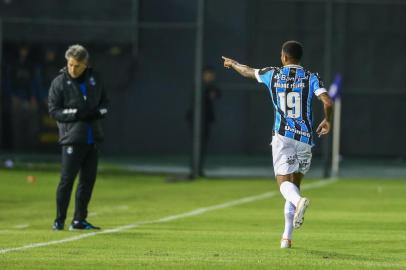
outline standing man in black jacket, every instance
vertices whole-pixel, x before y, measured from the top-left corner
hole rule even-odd
[[[59,142],[62,146],[62,166],[61,177],[56,196],[57,214],[53,227],[54,230],[63,230],[75,177],[80,172],[79,181],[76,192],[75,210],[73,220],[69,229],[74,230],[101,229],[86,221],[88,210],[88,205],[96,179],[98,159],[98,145],[103,139],[103,133],[101,123],[101,119],[107,115],[107,105],[108,101],[103,86],[88,64],[89,55],[87,50],[82,45],[71,45],[65,53],[67,65],[53,81],[50,87],[48,100],[49,104],[49,113],[57,122],[59,130]]]

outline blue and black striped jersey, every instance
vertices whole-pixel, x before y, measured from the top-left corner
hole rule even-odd
[[[269,90],[275,111],[274,132],[286,137],[294,139],[301,142],[313,145],[312,114],[312,99],[315,94],[317,96],[327,91],[317,73],[312,73],[306,70],[302,67],[298,65],[287,65],[282,67],[271,67],[255,70],[255,75],[258,81],[265,84]]]

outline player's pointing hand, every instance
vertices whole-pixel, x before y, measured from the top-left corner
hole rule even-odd
[[[238,62],[230,58],[228,58],[224,56],[222,56],[222,58],[224,61],[224,67],[229,68],[231,68],[233,64],[235,64]]]

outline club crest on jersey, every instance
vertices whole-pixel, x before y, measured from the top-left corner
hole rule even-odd
[[[66,152],[69,156],[70,155],[73,153],[73,148],[74,147],[71,146],[67,147]]]
[[[96,84],[96,82],[93,76],[89,78],[89,81],[90,85],[95,86]]]
[[[69,80],[67,81],[67,85],[71,85],[72,82]]]

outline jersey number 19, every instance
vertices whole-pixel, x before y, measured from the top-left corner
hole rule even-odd
[[[281,109],[285,114],[288,118],[300,118],[301,116],[301,98],[300,93],[296,92],[290,92],[286,94],[285,92],[281,92],[279,93],[278,93]]]

